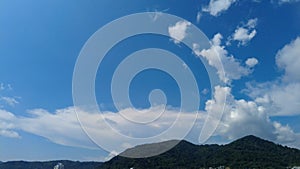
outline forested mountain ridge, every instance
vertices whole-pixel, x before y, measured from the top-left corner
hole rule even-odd
[[[154,169],[183,168],[192,169],[207,168],[211,167],[216,168],[221,166],[236,169],[254,168],[259,169],[259,168],[264,169],[268,168],[281,169],[294,166],[300,166],[300,150],[276,144],[272,142],[250,135],[237,140],[226,145],[195,145],[186,141],[182,141],[172,149],[160,155],[148,158],[133,159],[117,156],[102,165],[99,169],[119,169],[123,168],[146,169]],[[160,143],[156,143],[158,148]],[[138,147],[141,151],[141,146]]]
[[[38,162],[10,161],[12,162],[0,162],[0,169],[53,169],[56,164],[61,163],[64,165],[64,169],[131,169],[185,169],[216,168],[223,169],[227,168],[236,169],[249,169],[253,168],[258,169],[286,169],[287,167],[300,166],[300,150],[284,146],[250,135],[237,140],[225,145],[219,145],[215,144],[211,145],[196,145],[184,140],[180,141],[175,147],[166,152],[156,156],[145,158],[126,158],[121,156],[117,156],[106,162],[83,162],[62,160],[58,161]],[[144,145],[140,145],[130,149],[125,150],[122,154],[135,152],[143,154],[145,152],[165,147],[169,143],[173,144],[175,140]]]

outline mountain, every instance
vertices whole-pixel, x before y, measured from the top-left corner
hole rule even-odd
[[[38,162],[34,162],[16,161],[4,162],[0,162],[0,169],[53,169],[56,164],[61,163],[64,165],[64,169],[94,169],[101,166],[102,163],[100,162],[80,162],[76,161],[60,160],[61,161],[56,161]]]
[[[64,165],[64,169],[131,169],[129,168],[138,169],[202,169],[211,167],[221,169],[229,168],[234,169],[286,169],[287,167],[300,166],[300,150],[284,146],[253,136],[247,136],[226,145],[196,145],[184,140],[174,140],[163,142],[136,146],[121,153],[121,155],[142,156],[145,158],[126,158],[121,156],[117,156],[108,161],[103,163],[99,162],[86,162],[62,161],[36,162],[13,161],[11,162],[0,162],[0,169],[53,169],[56,164],[61,163]],[[146,157],[150,154],[165,148],[169,148],[176,143],[177,145],[168,151],[159,155],[151,157]]]
[[[183,168],[192,169],[207,168],[211,167],[216,168],[222,166],[234,169],[256,168],[257,169],[285,169],[292,166],[300,166],[300,150],[295,149],[280,145],[274,143],[251,135],[244,137],[226,145],[195,145],[186,141],[182,141],[170,150],[157,156],[146,158],[126,158],[121,156],[117,156],[104,163],[99,169],[122,169],[126,168],[143,169],[167,169],[174,168],[179,169]],[[134,148],[125,151],[123,154],[134,153],[143,153],[144,149],[147,152],[150,148],[157,149],[164,147],[169,143],[173,144],[174,140],[169,142],[157,143],[138,146]]]

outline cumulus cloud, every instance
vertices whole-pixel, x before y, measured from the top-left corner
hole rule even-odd
[[[276,81],[272,82],[268,82],[260,84],[254,83],[249,83],[248,85],[248,89],[244,91],[258,103],[264,106],[268,111],[270,116],[287,116],[300,115],[299,106],[300,108],[300,97],[297,91],[299,91],[300,89],[300,83],[287,83],[279,81]]]
[[[250,68],[250,66],[246,67],[242,66],[240,62],[231,55],[228,52],[225,48],[225,46],[222,46],[221,43],[223,36],[219,33],[215,35],[211,41],[212,45],[210,49],[199,50],[199,45],[197,44],[193,44],[193,50],[195,54],[199,57],[203,57],[208,61],[209,65],[210,65],[217,69],[217,72],[220,79],[225,83],[231,83],[232,80],[236,80],[241,78],[241,77],[249,75],[252,71]],[[249,62],[254,62],[254,58],[252,58]],[[256,65],[252,65],[252,67],[254,66]]]
[[[245,64],[249,67],[253,67],[258,64],[258,60],[255,58],[248,58],[245,63],[247,63]]]
[[[276,56],[276,62],[279,68],[283,69],[285,73],[283,77],[284,79],[284,81],[295,82],[300,82],[300,67],[299,69],[300,61],[300,37],[298,37],[290,43],[285,46],[280,50],[278,52]]]
[[[176,44],[180,43],[180,41],[182,41],[187,35],[187,31],[188,27],[192,24],[190,22],[186,21],[180,21],[178,22],[174,25],[169,27],[168,30],[170,36]]]
[[[252,19],[248,20],[248,22],[242,26],[238,26],[231,37],[229,37],[227,44],[230,44],[230,41],[238,41],[238,45],[246,45],[250,40],[254,38],[257,33],[256,29],[255,28],[257,24],[257,18]]]
[[[229,9],[230,6],[235,2],[237,1],[235,0],[210,0],[209,4],[208,6],[203,8],[202,11],[207,12],[208,12],[212,15],[215,16],[219,16],[220,14],[221,13]]]
[[[279,78],[272,81],[261,83],[249,83],[246,93],[254,99],[258,103],[264,106],[268,111],[271,116],[287,116],[300,115],[300,96],[298,91],[300,91],[300,67],[298,66],[300,63],[300,37],[298,37],[292,41],[277,52],[276,57],[276,63],[279,68],[283,71],[283,75]]]
[[[249,42],[256,34],[257,33],[256,30],[252,30],[250,33],[248,29],[241,27],[236,29],[234,34],[233,35],[233,40],[240,41],[239,45],[240,44],[244,45],[247,44],[247,42]]]
[[[223,110],[223,117],[218,128],[214,135],[222,136],[230,140],[235,139],[251,134],[280,143],[287,144],[294,146],[297,146],[297,142],[300,142],[299,133],[294,132],[288,125],[283,125],[278,122],[270,120],[266,110],[263,106],[258,105],[255,101],[247,101],[243,99],[235,99],[231,92],[231,88],[227,87],[223,87],[217,86],[215,90],[214,98],[206,103],[206,111],[215,113]],[[224,99],[224,95],[226,95],[226,105],[225,109],[222,109],[223,105],[223,101],[219,99]]]
[[[216,86],[213,98],[207,101],[205,107],[205,113],[201,113],[198,119],[197,127],[201,128],[208,114],[214,119],[214,115],[223,112],[223,116],[215,134],[230,139],[235,139],[249,134],[253,134],[276,142],[299,147],[300,138],[299,133],[295,133],[291,127],[272,120],[268,117],[276,115],[299,115],[300,97],[297,91],[300,91],[299,67],[300,59],[300,38],[298,37],[278,51],[276,58],[276,62],[279,68],[283,69],[283,74],[281,78],[274,81],[268,82],[261,84],[255,84],[255,87],[249,85],[248,93],[252,100],[236,99],[231,93],[231,88]],[[17,116],[5,110],[0,110],[0,135],[6,137],[21,138],[17,131],[20,130],[44,137],[55,143],[63,145],[95,149],[97,146],[90,140],[82,129],[77,119],[74,107],[68,107],[63,109],[59,109],[53,112],[41,109],[35,109],[28,112],[29,116]],[[115,143],[116,135],[110,130],[108,130],[100,124],[98,119],[104,117],[107,123],[111,125],[115,130],[122,134],[137,137],[146,137],[155,135],[165,130],[177,118],[178,110],[171,109],[167,109],[164,116],[150,125],[142,125],[137,127],[138,124],[132,124],[121,116],[120,113],[134,119],[143,118],[150,119],[163,109],[158,107],[138,111],[144,116],[132,113],[134,109],[125,109],[118,113],[112,112],[107,112],[100,114],[77,110],[78,115],[83,117],[82,122],[87,124],[86,128],[93,132],[100,139],[105,136],[107,144],[117,147],[114,152],[119,152],[138,143],[130,142],[119,145]],[[197,44],[194,44],[194,52],[197,56],[206,58],[210,65],[217,69],[220,79],[228,83],[232,80],[238,79],[251,73],[251,68],[258,63],[257,59],[251,57],[245,61],[245,66],[231,55],[228,52],[222,44],[222,34],[216,34],[211,41],[212,45],[210,49],[203,50],[199,51]],[[185,120],[180,121],[181,126],[185,126],[195,119],[193,114],[187,112],[183,114]],[[224,110],[222,103],[226,97],[226,105]],[[247,23],[250,27],[254,25],[252,22]]]
[[[274,122],[273,125],[275,128],[275,133],[273,133],[277,135],[277,138],[278,142],[283,143],[289,143],[296,142],[296,144],[292,145],[294,147],[298,147],[297,142],[299,142],[300,140],[300,136],[299,134],[295,134],[293,130],[287,125],[283,126],[283,125],[277,122]]]

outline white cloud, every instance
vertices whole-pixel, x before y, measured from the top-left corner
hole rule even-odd
[[[249,67],[245,67],[241,65],[241,64],[238,60],[234,58],[234,56],[229,54],[225,48],[226,47],[221,45],[222,35],[219,33],[215,35],[211,41],[212,45],[210,49],[199,50],[199,45],[197,44],[193,44],[193,50],[195,54],[199,57],[203,57],[207,60],[209,64],[217,69],[217,72],[220,79],[225,83],[231,83],[232,80],[236,80],[241,78],[241,77],[249,75],[252,71]]]
[[[240,27],[241,28],[238,28],[236,29],[234,34],[233,35],[233,40],[240,41],[240,44],[244,45],[248,43],[256,34],[257,33],[256,30],[252,30],[250,33],[248,29]]]
[[[92,135],[97,137],[96,140],[104,140],[104,143],[114,148],[114,152],[120,152],[129,147],[130,146],[134,146],[142,143],[138,142],[130,142],[119,145],[115,138],[119,138],[119,136],[104,124],[99,123],[99,119],[104,117],[109,125],[121,134],[133,137],[149,137],[154,136],[168,129],[178,117],[179,111],[175,110],[166,110],[161,106],[137,111],[129,108],[116,113],[115,112],[95,113],[87,112],[76,109],[79,117],[85,117],[81,120],[82,124],[88,124],[84,126]],[[45,138],[57,144],[68,146],[79,147],[91,149],[98,149],[98,146],[94,144],[84,132],[79,124],[74,107],[68,107],[63,109],[59,109],[52,113],[42,109],[35,109],[28,112],[30,116],[16,116],[11,113],[4,111],[0,111],[0,135],[8,137],[20,137],[16,131],[19,130],[34,134]],[[176,122],[182,127],[176,131],[176,133],[171,134],[164,140],[175,139],[171,136],[177,135],[178,132],[184,132],[180,130],[184,126],[188,126],[194,122],[196,114],[181,112],[184,120]],[[151,119],[161,112],[164,114],[158,119],[148,124],[143,124],[135,123],[122,117],[121,114],[131,119],[139,120],[139,118],[146,119]],[[197,117],[203,121],[204,116],[200,115]]]
[[[200,130],[208,113],[214,121],[214,115],[223,110],[223,103],[225,98],[226,105],[221,122],[215,134],[230,139],[235,139],[245,135],[252,134],[278,142],[288,144],[292,146],[299,146],[295,143],[300,141],[299,134],[295,133],[289,126],[270,120],[264,107],[259,105],[253,101],[248,101],[241,99],[237,100],[231,93],[231,88],[216,86],[213,99],[206,101],[205,112],[198,114],[196,125]],[[77,119],[74,107],[68,107],[63,109],[59,109],[52,113],[42,109],[36,109],[29,111],[29,116],[16,116],[9,112],[0,109],[0,136],[21,138],[16,131],[20,130],[46,138],[53,142],[61,145],[79,147],[94,149],[98,148],[87,136],[82,129]],[[125,135],[135,137],[147,137],[160,133],[168,128],[176,119],[179,112],[175,109],[169,109],[165,110],[164,115],[152,123],[145,125],[135,124],[119,115],[121,114],[131,119],[147,118],[151,119],[157,115],[157,113],[162,111],[164,107],[159,106],[148,109],[139,110],[137,114],[131,112],[137,112],[132,109],[125,109],[118,113],[110,112],[105,112],[102,114],[82,111],[77,108],[78,117],[86,117],[80,120],[90,132],[95,136],[114,148],[114,152],[108,158],[115,154],[124,150],[129,147],[142,143],[129,142],[125,142],[121,145],[116,142],[116,134],[106,127],[104,127],[105,124],[99,123],[99,118],[104,117],[109,124],[117,131]],[[191,113],[181,112],[185,120],[179,121],[180,126],[184,127],[194,121],[195,116]],[[171,139],[174,133],[170,133],[170,138],[164,139]],[[196,142],[194,139],[188,141]],[[179,128],[176,132],[181,132]]]
[[[15,120],[15,124],[18,129],[46,138],[55,143],[62,145],[87,148],[93,149],[97,148],[87,136],[81,128],[76,115],[74,108],[68,106],[68,108],[56,110],[53,114],[47,111],[42,109],[38,109],[30,110],[29,113],[32,117],[19,117]],[[90,118],[89,114],[87,114],[87,118]]]
[[[223,117],[219,126],[215,134],[216,135],[222,136],[231,140],[239,138],[248,135],[252,134],[279,143],[288,144],[292,146],[297,146],[297,144],[300,140],[299,133],[295,133],[289,126],[280,124],[280,123],[275,121],[271,121],[264,107],[259,105],[253,101],[247,101],[243,99],[235,99],[231,92],[231,88],[227,87],[223,87],[217,86],[215,90],[214,98],[206,103],[206,111],[209,112],[216,113],[223,110]],[[226,105],[225,109],[222,109],[222,100],[226,94]]]
[[[246,27],[251,28],[255,28],[257,24],[258,19],[256,18],[252,19],[249,19],[246,25]]]
[[[11,113],[4,110],[0,109],[0,136],[14,138],[20,138],[20,136],[15,130],[14,132],[15,127],[14,123],[13,123],[15,119],[15,116]]]
[[[300,67],[298,66],[300,63],[300,36],[282,48],[276,55],[276,63],[279,68],[283,69],[284,73],[280,78],[273,81],[263,83],[259,84],[249,84],[247,93],[260,104],[264,105],[268,110],[272,116],[283,116],[300,115],[300,97],[299,93],[300,89]]]
[[[269,82],[262,84],[252,84],[248,85],[248,89],[247,93],[258,103],[264,106],[268,111],[270,116],[287,116],[300,115],[300,109],[299,111],[300,103],[300,96],[297,91],[300,91],[300,83],[289,83],[273,82],[267,83]]]
[[[283,77],[285,81],[294,82],[300,82],[300,37],[298,37],[290,43],[285,46],[280,50],[278,52],[276,56],[276,62],[279,68],[283,69],[285,73]]]
[[[227,44],[230,44],[230,41],[235,40],[233,41],[237,41],[240,43],[237,45],[246,45],[250,40],[254,38],[257,33],[256,29],[255,28],[257,24],[257,18],[253,18],[255,19],[249,19],[247,23],[240,27],[240,26],[237,27],[235,31],[231,37],[229,37]]]
[[[16,99],[17,98],[12,97],[8,97],[2,96],[1,98],[0,96],[0,100],[4,102],[5,104],[9,104],[8,105],[13,107],[14,106],[19,103]]]
[[[174,26],[170,26],[168,29],[169,34],[172,39],[173,37],[173,41],[177,44],[181,42],[179,41],[182,41],[187,35],[187,31],[188,27],[192,24],[190,22],[186,21],[181,21],[177,22]]]
[[[276,130],[275,133],[276,135],[277,133],[277,140],[282,143],[289,143],[293,142],[297,141],[296,142],[300,141],[299,136],[299,134],[295,134],[294,132],[288,125],[284,126],[281,124],[277,122],[274,122],[274,126]]]
[[[278,107],[276,114],[277,115],[295,115],[300,114],[300,109],[299,111],[300,105],[300,96],[298,92],[300,91],[300,83],[292,83],[285,86],[275,86],[268,94],[271,99],[272,104]]]
[[[0,97],[0,108],[6,107],[4,106],[7,105],[13,107],[20,102],[17,100],[21,98],[19,97],[13,96],[13,97],[5,95],[3,95],[1,94]],[[4,92],[4,94],[6,94],[12,90],[13,90],[12,86],[10,84],[0,83],[0,93]]]
[[[19,134],[17,132],[9,130],[0,130],[0,136],[8,137],[13,138],[20,138]]]
[[[220,15],[220,13],[225,11],[228,10],[231,5],[235,2],[237,1],[235,0],[210,0],[209,4],[208,6],[203,8],[202,11],[207,12],[209,12],[211,15],[216,16]]]
[[[252,67],[253,67],[258,64],[258,60],[255,58],[248,58],[245,63],[246,63],[247,66]]]
[[[252,134],[281,143],[300,147],[300,138],[299,134],[294,132],[288,125],[283,125],[278,122],[270,120],[269,116],[278,115],[293,115],[300,114],[299,110],[300,96],[297,91],[300,91],[300,80],[298,77],[300,71],[295,63],[299,63],[300,57],[300,37],[281,49],[276,56],[276,62],[280,68],[284,70],[283,78],[273,82],[259,84],[254,88],[249,88],[249,93],[254,101],[249,101],[242,99],[236,99],[231,93],[231,88],[217,86],[215,89],[214,97],[206,102],[205,111],[212,113],[212,120],[214,115],[223,110],[222,100],[227,96],[226,104],[223,117],[215,135],[219,135],[229,139],[234,139],[245,135]],[[93,149],[98,148],[85,134],[79,124],[73,107],[69,107],[51,112],[41,109],[29,110],[30,116],[16,116],[11,113],[4,110],[0,110],[0,135],[6,137],[21,138],[17,131],[20,130],[44,137],[55,143],[68,146],[83,147]],[[210,49],[199,51],[197,44],[194,44],[194,51],[197,56],[206,58],[210,65],[216,68],[219,76],[224,82],[228,83],[232,80],[238,79],[251,73],[251,68],[259,62],[254,58],[250,58],[245,61],[246,67],[242,66],[240,62],[231,55],[228,52],[222,44],[222,34],[216,34],[211,41],[212,45]],[[119,132],[131,136],[137,136],[144,137],[154,135],[163,131],[176,119],[178,113],[177,110],[167,110],[166,115],[151,125],[137,126],[122,118],[119,113],[122,113],[134,118],[150,119],[162,110],[159,106],[154,109],[139,110],[144,116],[132,113],[132,109],[125,109],[118,113],[108,112],[104,113],[107,122]],[[98,120],[101,115],[89,112],[79,111],[78,113],[85,117],[82,121],[88,124],[87,128],[99,135],[99,139],[104,136],[107,143],[116,148],[114,152],[119,152],[138,143],[126,143],[122,146],[115,143],[115,135],[109,130],[99,130],[103,124],[99,124]],[[195,119],[190,113],[184,113],[185,120],[180,122],[183,127]],[[197,125],[200,129],[206,117],[206,114],[200,114]],[[181,29],[184,33],[178,37],[182,38],[186,37],[185,28]],[[254,27],[254,21],[248,21],[248,27]],[[219,58],[223,64],[218,64]]]

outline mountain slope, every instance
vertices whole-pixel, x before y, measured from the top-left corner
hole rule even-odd
[[[186,141],[182,141],[172,149],[160,155],[148,158],[131,159],[118,156],[115,157],[109,161],[104,163],[99,169],[124,169],[122,168],[147,169],[182,168],[194,169],[224,166],[236,169],[243,168],[264,168],[262,169],[271,168],[279,168],[277,169],[285,168],[289,166],[300,166],[300,150],[285,147],[259,138],[254,136],[247,136],[226,145],[195,145]],[[160,143],[152,144],[152,147],[160,148]],[[143,151],[143,146],[139,146],[137,151]]]

